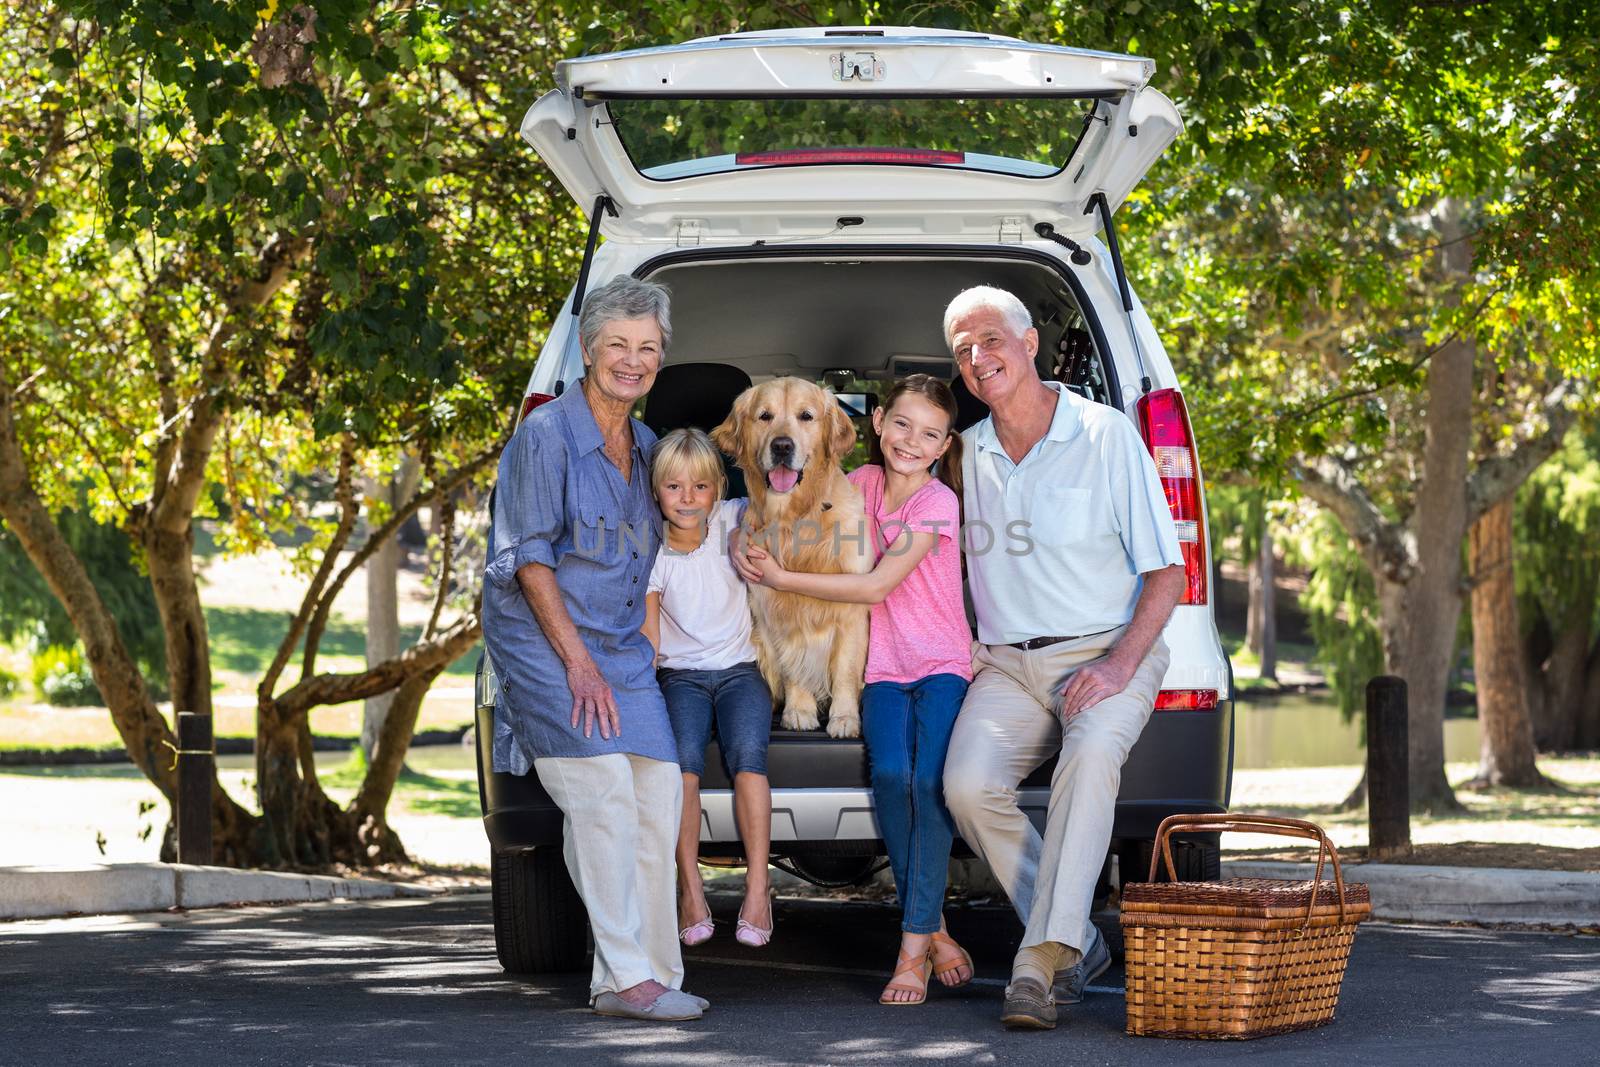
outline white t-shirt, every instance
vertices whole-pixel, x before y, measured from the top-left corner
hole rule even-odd
[[[704,670],[722,669],[757,659],[752,640],[752,618],[745,584],[733,566],[727,551],[729,534],[740,524],[745,500],[722,500],[708,523],[707,535],[698,548],[683,554],[662,543],[648,581],[647,593],[660,593],[660,643],[658,667]]]
[[[1121,626],[1131,620],[1141,587],[1141,574],[1183,562],[1171,514],[1156,468],[1133,422],[1119,410],[1082,399],[1055,382],[1044,383],[1057,393],[1056,411],[1045,435],[1019,463],[1013,463],[1000,444],[988,418],[963,433],[964,538],[970,589],[977,619],[979,640],[986,644],[1012,643],[1037,637],[1085,635]]]

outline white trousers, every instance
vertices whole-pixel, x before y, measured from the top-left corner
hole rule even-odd
[[[675,848],[682,803],[682,780],[677,764],[632,755],[615,753],[591,757],[535,759],[534,769],[547,792],[564,813],[564,855],[567,868],[587,911],[595,945],[590,1001],[603,992],[617,992],[652,979],[674,989],[682,986],[683,966],[677,931]]]
[[[1022,948],[1054,941],[1069,947],[1060,965],[1072,966],[1091,941],[1090,916],[1094,888],[1109,846],[1122,766],[1148,720],[1171,656],[1159,637],[1124,691],[1083,710],[1063,725],[1059,713],[1063,688],[1077,669],[1106,655],[1123,630],[1029,650],[980,645],[973,661],[974,676],[954,728],[944,774],[945,799],[959,832],[1001,883],[1025,927]],[[1017,789],[1022,781],[1052,755],[1057,755],[1043,836],[1018,806]]]

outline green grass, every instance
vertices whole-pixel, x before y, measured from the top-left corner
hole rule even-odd
[[[1480,842],[1526,843],[1552,847],[1591,848],[1600,845],[1600,755],[1541,756],[1539,767],[1557,786],[1549,790],[1496,789],[1473,792],[1460,787],[1476,773],[1476,763],[1449,763],[1446,768],[1461,807],[1459,811],[1412,816],[1413,839],[1419,843]],[[1235,772],[1233,806],[1235,811],[1251,811],[1307,819],[1321,824],[1340,847],[1366,844],[1367,810],[1344,810],[1340,804],[1361,774],[1360,767],[1296,768]]]
[[[397,780],[393,801],[411,813],[446,816],[453,818],[476,819],[481,817],[476,777],[442,777],[405,768]],[[319,771],[319,782],[333,794],[353,793],[359,788],[366,773],[366,762],[360,750],[353,749],[348,759],[336,767]]]
[[[213,667],[258,678],[271,662],[288,627],[290,618],[289,613],[229,607],[205,609]],[[359,622],[334,617],[329,621],[320,645],[319,659],[346,658],[365,662],[365,626]],[[475,671],[477,650],[473,649],[454,662],[445,672],[446,676],[471,679]],[[400,638],[402,648],[414,643],[421,634],[420,626],[401,627]],[[302,639],[291,667],[298,662],[298,650],[304,648]]]

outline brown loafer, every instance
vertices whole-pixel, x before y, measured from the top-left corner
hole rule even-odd
[[[1006,989],[1001,1021],[1007,1028],[1045,1030],[1054,1029],[1057,1021],[1056,1005],[1051,991],[1035,980],[1024,978],[1012,982]]]

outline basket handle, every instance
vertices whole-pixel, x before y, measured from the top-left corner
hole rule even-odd
[[[1166,864],[1169,880],[1177,881],[1169,838],[1172,833],[1232,832],[1262,833],[1303,838],[1318,842],[1319,850],[1311,897],[1306,918],[1307,924],[1315,909],[1326,857],[1332,861],[1341,922],[1345,921],[1345,893],[1341,867],[1336,849],[1320,826],[1310,821],[1265,815],[1179,814],[1166,817],[1159,826],[1147,881],[1155,881],[1162,862]]]

